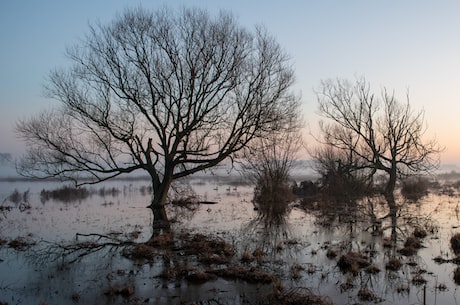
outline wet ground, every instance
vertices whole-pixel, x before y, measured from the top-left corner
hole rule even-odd
[[[460,300],[459,286],[454,282],[454,272],[457,267],[449,240],[456,233],[460,232],[460,199],[457,188],[438,188],[417,203],[404,203],[396,218],[387,217],[386,205],[379,199],[364,201],[357,206],[322,205],[293,203],[283,217],[274,222],[255,211],[252,202],[252,187],[222,178],[214,177],[190,179],[190,184],[204,204],[168,206],[168,214],[172,222],[173,233],[157,234],[152,227],[152,214],[146,207],[150,198],[147,181],[118,181],[89,188],[87,193],[59,199],[41,190],[53,190],[63,187],[57,183],[18,182],[0,183],[0,304],[255,304],[280,303],[302,297],[314,304],[458,304]],[[419,245],[408,243],[414,236]],[[423,237],[416,232],[421,229],[427,234]]]

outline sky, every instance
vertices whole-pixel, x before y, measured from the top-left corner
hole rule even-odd
[[[243,26],[250,28],[261,24],[272,34],[291,57],[296,76],[295,90],[301,93],[306,129],[314,133],[318,123],[317,103],[314,91],[323,79],[336,78],[354,79],[363,76],[369,81],[374,92],[378,93],[384,88],[394,91],[396,97],[404,101],[408,92],[411,105],[415,110],[424,110],[428,126],[427,135],[436,138],[445,149],[441,156],[442,163],[460,163],[460,1],[395,0],[383,1],[359,0],[283,1],[263,0],[259,1],[237,0],[228,1],[208,0],[147,1],[135,0],[82,0],[76,1],[52,0],[0,0],[0,153],[20,154],[24,149],[24,145],[14,133],[14,125],[18,120],[32,116],[45,109],[56,106],[57,102],[43,97],[43,87],[51,70],[64,66],[70,62],[65,56],[65,48],[78,44],[87,32],[90,24],[111,22],[124,8],[141,6],[147,9],[157,9],[166,5],[172,8],[195,7],[207,9],[211,14],[217,14],[221,10],[232,12]]]

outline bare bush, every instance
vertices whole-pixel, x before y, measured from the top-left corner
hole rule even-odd
[[[417,177],[410,177],[406,179],[404,179],[401,183],[401,194],[407,199],[411,201],[416,202],[426,195],[428,194],[428,189],[429,183],[427,179],[423,177]]]

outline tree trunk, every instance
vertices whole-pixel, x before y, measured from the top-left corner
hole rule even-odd
[[[390,212],[394,210],[395,212],[397,209],[396,202],[395,200],[394,193],[396,185],[397,176],[396,165],[392,165],[392,168],[388,171],[389,177],[389,179],[385,188],[384,192],[384,196],[390,209]]]
[[[153,220],[152,225],[154,232],[159,230],[160,231],[170,231],[170,223],[166,211],[165,206],[167,199],[167,195],[172,183],[172,179],[165,177],[162,182],[158,185],[153,187],[153,196],[151,204],[147,207],[152,210],[153,216]]]

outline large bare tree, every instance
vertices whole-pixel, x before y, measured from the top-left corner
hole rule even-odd
[[[360,168],[355,169],[370,170],[374,173],[385,173],[387,177],[384,194],[391,209],[396,209],[394,191],[398,178],[416,173],[429,171],[436,168],[439,163],[439,153],[442,149],[435,139],[427,139],[425,135],[426,129],[426,124],[423,111],[416,112],[411,109],[408,95],[406,102],[399,102],[393,94],[384,89],[379,97],[371,92],[369,83],[363,78],[359,78],[355,83],[340,79],[322,81],[320,88],[317,93],[320,115],[328,120],[320,122],[320,127],[323,143],[353,156]]]
[[[29,146],[19,166],[20,172],[28,176],[60,177],[73,180],[78,184],[95,183],[140,170],[150,174],[154,192],[151,206],[157,219],[167,220],[164,206],[172,181],[214,166],[250,144],[253,139],[265,137],[277,123],[298,114],[299,101],[291,92],[294,75],[288,57],[274,38],[261,28],[249,30],[240,26],[231,14],[222,12],[214,18],[206,11],[195,9],[150,11],[140,8],[127,10],[109,24],[93,26],[80,44],[66,51],[72,65],[68,68],[52,71],[46,89],[48,96],[60,102],[61,107],[46,111],[34,117],[18,122],[16,130]]]

